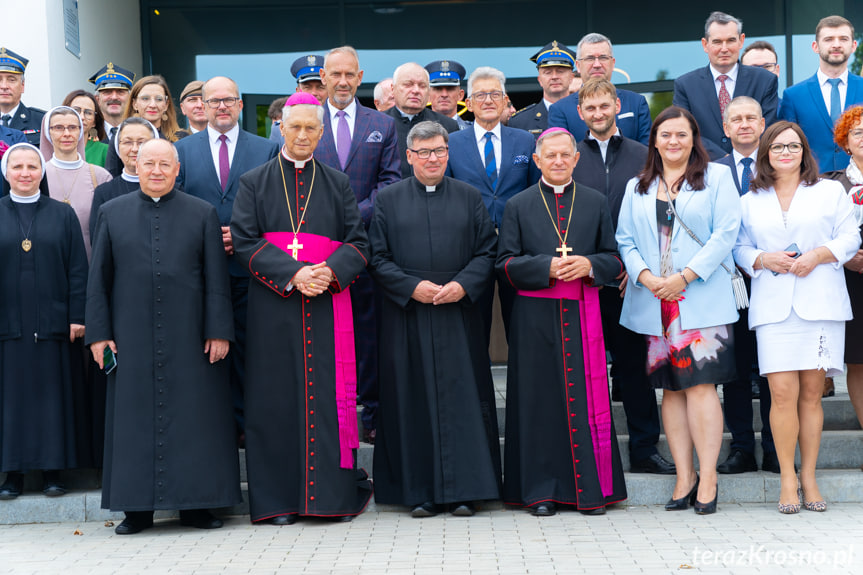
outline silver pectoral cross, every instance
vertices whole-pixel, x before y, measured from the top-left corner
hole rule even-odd
[[[303,248],[304,246],[298,243],[297,237],[295,233],[292,243],[287,245],[287,249],[291,250],[292,256],[295,259],[297,259],[299,250]]]

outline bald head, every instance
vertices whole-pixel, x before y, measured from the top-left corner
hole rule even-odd
[[[413,115],[421,113],[429,99],[429,72],[419,64],[411,62],[397,67],[393,75],[394,94],[396,107],[406,114]]]
[[[173,189],[180,166],[177,152],[172,143],[161,139],[154,139],[146,142],[139,148],[136,164],[139,181],[142,192],[151,197],[162,197]]]

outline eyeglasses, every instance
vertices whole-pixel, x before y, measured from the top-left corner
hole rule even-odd
[[[161,104],[167,101],[167,98],[164,96],[160,96],[138,96],[138,100],[146,105],[150,103],[151,101],[157,104]]]
[[[612,57],[607,55],[600,55],[596,56],[586,56],[577,60],[581,62],[590,63],[599,62],[604,64],[612,60]]]
[[[424,160],[429,159],[432,152],[438,159],[447,157],[448,153],[448,146],[431,149],[418,149],[420,150],[408,149],[412,152],[417,155],[418,158]]]
[[[80,131],[80,125],[54,125],[49,127],[49,130],[57,134],[61,134],[67,131],[73,133]]]
[[[777,65],[777,63],[767,63],[763,64],[751,64],[751,66],[761,68],[769,71],[773,71]]]
[[[80,116],[90,119],[95,117],[95,110],[84,109],[77,107],[71,108],[76,111]]]
[[[490,91],[488,92],[478,92],[474,93],[469,97],[477,102],[483,102],[490,98],[494,102],[500,102],[505,94],[501,91]]]
[[[787,149],[791,154],[799,153],[802,151],[803,147],[801,143],[796,142],[792,142],[787,144],[775,143],[769,146],[769,149],[771,153],[778,155],[782,153]]]
[[[863,138],[863,129],[856,129],[849,131],[848,136],[856,139]]]
[[[135,140],[127,139],[123,139],[119,141],[119,147],[129,147],[129,148],[137,146],[138,147],[142,146],[148,139]]]
[[[208,99],[204,101],[210,109],[218,109],[223,103],[226,108],[230,108],[234,106],[239,100],[239,98],[233,97],[228,97],[226,98],[214,98]]]

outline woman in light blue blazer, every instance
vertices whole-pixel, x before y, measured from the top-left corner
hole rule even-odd
[[[770,421],[781,472],[778,510],[783,513],[798,513],[802,497],[806,510],[825,511],[827,506],[816,483],[815,472],[823,422],[821,399],[825,377],[842,374],[844,362],[845,322],[853,317],[842,265],[855,255],[860,244],[860,234],[851,200],[840,183],[819,178],[817,165],[803,131],[797,124],[781,120],[768,128],[762,137],[756,162],[756,172],[751,191],[742,197],[742,224],[734,253],[736,261],[752,278],[752,293],[749,323],[756,333],[760,371],[768,378],[772,401]],[[799,486],[794,467],[795,447],[799,444],[801,457]]]
[[[663,423],[677,471],[677,482],[666,510],[682,510],[693,504],[697,514],[714,513],[717,501],[716,465],[722,440],[723,417],[715,385],[736,379],[732,324],[738,319],[730,274],[720,264],[732,271],[734,264],[731,254],[741,221],[739,197],[729,167],[708,163],[709,158],[701,143],[698,126],[689,111],[672,106],[658,115],[651,130],[647,162],[643,173],[628,182],[615,238],[629,275],[620,322],[629,329],[648,337],[648,375],[653,387],[663,389],[662,411]],[[695,472],[692,453],[693,444],[699,457],[701,477]],[[681,221],[698,237],[703,246],[686,232]]]

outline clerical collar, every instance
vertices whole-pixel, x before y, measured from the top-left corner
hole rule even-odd
[[[426,185],[425,188],[426,192],[430,193],[436,191],[436,186],[432,186]]]
[[[37,191],[37,193],[31,196],[21,196],[10,190],[10,196],[12,201],[16,203],[26,204],[30,204],[38,202],[41,193]]]
[[[547,187],[552,189],[554,194],[558,195],[563,194],[567,187],[569,187],[573,182],[571,178],[567,184],[563,185],[553,185],[547,182],[543,176],[541,179],[542,184],[543,184]]]
[[[121,175],[122,179],[128,182],[134,183],[138,183],[139,181],[139,177],[140,176],[136,175],[129,174],[124,170]]]
[[[69,161],[59,160],[56,156],[52,156],[50,162],[56,167],[60,169],[68,170],[72,170],[77,169],[83,166],[85,162],[80,156],[79,153],[78,159],[74,161]]]
[[[289,156],[286,152],[284,148],[282,150],[282,156],[289,162],[293,163],[295,169],[303,169],[307,163],[313,159],[313,156],[305,160],[295,160]]]
[[[159,203],[159,202],[161,199],[161,197],[155,197],[149,196],[151,200],[155,203]]]
[[[406,118],[410,121],[411,121],[419,114],[409,114],[403,111],[397,107],[395,107],[397,112],[401,115],[402,118]]]

